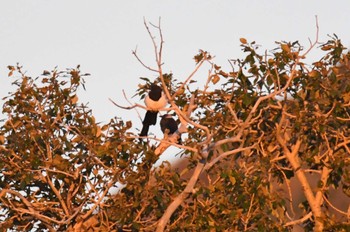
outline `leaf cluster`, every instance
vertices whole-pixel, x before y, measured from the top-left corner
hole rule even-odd
[[[131,131],[132,123],[118,118],[113,118],[104,125],[97,122],[88,106],[79,102],[77,91],[83,86],[85,74],[81,73],[79,67],[63,71],[46,71],[39,77],[34,79],[25,75],[20,67],[9,66],[10,75],[20,75],[13,84],[17,86],[17,90],[4,99],[3,113],[8,116],[0,129],[0,208],[2,227],[20,230],[43,229],[56,230],[155,231],[158,223],[174,201],[184,196],[184,200],[171,214],[167,229],[171,231],[265,231],[291,231],[294,224],[301,224],[310,229],[315,226],[320,217],[325,229],[342,228],[344,219],[329,209],[333,206],[327,202],[331,189],[342,190],[346,199],[350,196],[349,144],[350,112],[350,57],[336,35],[319,48],[326,53],[322,59],[309,65],[303,63],[304,49],[298,42],[278,42],[275,49],[260,55],[257,44],[241,38],[244,59],[230,60],[232,70],[227,71],[213,62],[213,56],[202,50],[193,58],[198,66],[206,61],[210,69],[204,88],[190,88],[195,81],[189,78],[185,81],[178,81],[172,73],[159,75],[154,81],[144,77],[135,95],[144,98],[150,84],[155,83],[167,88],[172,102],[182,113],[191,111],[187,119],[174,109],[176,115],[188,123],[180,153],[187,162],[183,169],[174,169],[167,161],[155,168],[156,157],[154,143],[139,140]],[[321,216],[313,216],[317,211],[308,199],[293,199],[290,183],[295,178],[307,187],[312,178],[318,183],[307,194],[326,199],[320,203]],[[203,169],[191,192],[185,192],[199,164],[203,164]],[[300,204],[303,212],[296,214],[294,204]],[[306,179],[306,184],[300,180],[310,173]],[[302,222],[297,219],[305,217]]]

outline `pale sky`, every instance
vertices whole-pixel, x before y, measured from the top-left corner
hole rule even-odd
[[[4,97],[10,89],[11,78],[7,77],[7,65],[14,65],[18,62],[22,65],[29,75],[35,77],[41,74],[43,70],[52,70],[56,66],[60,69],[73,68],[80,64],[82,71],[92,74],[86,78],[86,91],[80,91],[79,95],[82,102],[88,102],[97,120],[106,122],[114,116],[119,116],[127,120],[132,120],[135,128],[141,128],[141,123],[135,111],[127,111],[117,108],[108,101],[110,97],[120,104],[127,105],[122,93],[123,88],[129,97],[135,94],[140,76],[155,78],[155,74],[143,68],[132,55],[132,51],[137,47],[140,57],[151,66],[155,64],[152,44],[143,24],[143,18],[156,24],[160,16],[165,43],[163,56],[165,64],[164,71],[173,73],[178,80],[184,80],[194,68],[193,56],[201,49],[208,51],[215,56],[215,63],[228,68],[227,60],[233,58],[243,58],[240,48],[239,38],[243,37],[250,41],[255,41],[262,46],[260,51],[274,49],[274,41],[298,41],[305,46],[309,45],[308,39],[314,40],[316,34],[315,15],[318,15],[320,42],[328,41],[327,34],[336,33],[346,46],[350,45],[349,15],[350,1],[333,1],[299,0],[293,1],[271,0],[240,1],[228,0],[195,0],[191,1],[147,0],[128,1],[108,0],[95,1],[83,0],[17,0],[15,1],[1,1],[0,6],[0,98]],[[198,75],[194,78],[199,81],[207,77]],[[310,57],[320,57],[319,53],[313,52]],[[131,101],[141,103],[137,97]],[[204,66],[203,74],[208,71]],[[143,117],[144,111],[139,110]]]

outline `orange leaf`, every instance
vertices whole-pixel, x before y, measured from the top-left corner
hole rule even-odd
[[[243,44],[247,44],[247,40],[244,38],[240,38],[240,42]]]

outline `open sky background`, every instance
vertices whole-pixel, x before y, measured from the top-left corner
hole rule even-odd
[[[155,65],[155,61],[152,44],[143,24],[143,19],[157,24],[160,16],[165,43],[163,56],[165,64],[164,71],[173,73],[178,80],[184,80],[194,68],[193,56],[201,49],[208,51],[216,57],[215,62],[221,66],[229,68],[227,60],[233,58],[242,58],[243,54],[240,48],[239,38],[243,37],[250,41],[255,41],[261,46],[260,51],[273,49],[276,41],[298,41],[305,46],[309,46],[309,39],[314,40],[316,34],[315,15],[318,15],[320,43],[328,40],[327,34],[337,33],[346,47],[350,45],[349,15],[350,1],[336,1],[296,0],[292,1],[274,0],[256,0],[246,1],[224,0],[179,0],[175,1],[165,0],[133,0],[129,1],[107,0],[96,1],[84,0],[18,0],[14,1],[1,1],[0,6],[0,98],[4,97],[13,88],[10,84],[14,79],[7,77],[7,65],[15,65],[18,61],[29,76],[37,77],[45,70],[73,68],[80,64],[82,71],[92,75],[86,78],[86,91],[79,91],[79,100],[89,104],[97,120],[106,122],[115,115],[133,121],[134,128],[141,129],[141,121],[134,110],[127,111],[115,107],[107,98],[111,98],[122,105],[128,105],[122,94],[124,88],[129,98],[134,94],[141,76],[154,78],[157,76],[140,65],[131,53],[136,47],[139,55],[147,65]],[[205,73],[209,70],[205,67],[195,78],[199,82],[206,79]],[[310,61],[320,57],[321,53],[312,50],[309,56]],[[143,103],[137,98],[132,98],[133,102]],[[159,129],[152,127],[152,132]],[[143,117],[144,111],[139,110]]]

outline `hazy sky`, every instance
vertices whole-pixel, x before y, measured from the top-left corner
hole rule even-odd
[[[86,91],[80,91],[80,100],[89,103],[98,121],[105,121],[114,116],[120,116],[125,119],[133,119],[134,127],[141,128],[141,123],[135,111],[127,111],[116,108],[108,101],[109,97],[121,104],[127,105],[122,93],[124,88],[130,98],[137,88],[140,76],[156,77],[156,75],[143,68],[132,55],[131,51],[137,47],[140,56],[148,65],[154,65],[153,47],[143,24],[143,18],[156,24],[160,16],[165,41],[164,54],[164,72],[172,71],[175,77],[180,80],[185,79],[194,67],[193,57],[200,48],[216,56],[215,62],[228,67],[227,59],[242,57],[239,38],[243,37],[250,41],[254,40],[262,46],[261,51],[274,48],[274,41],[292,41],[299,40],[303,45],[308,46],[308,38],[314,39],[316,31],[314,15],[318,15],[320,30],[320,41],[324,43],[328,39],[327,34],[336,33],[347,47],[350,43],[349,17],[350,1],[330,1],[302,0],[292,1],[272,0],[268,1],[200,0],[187,1],[151,0],[126,1],[110,0],[93,1],[85,0],[18,0],[0,2],[0,97],[5,96],[10,89],[11,78],[7,77],[7,65],[15,65],[18,61],[30,75],[35,77],[41,74],[43,70],[51,70],[56,66],[60,69],[73,68],[80,64],[82,71],[92,74],[87,78]],[[319,57],[318,53],[311,53],[309,57]],[[197,80],[206,78],[198,74]],[[140,101],[134,97],[133,101]]]

